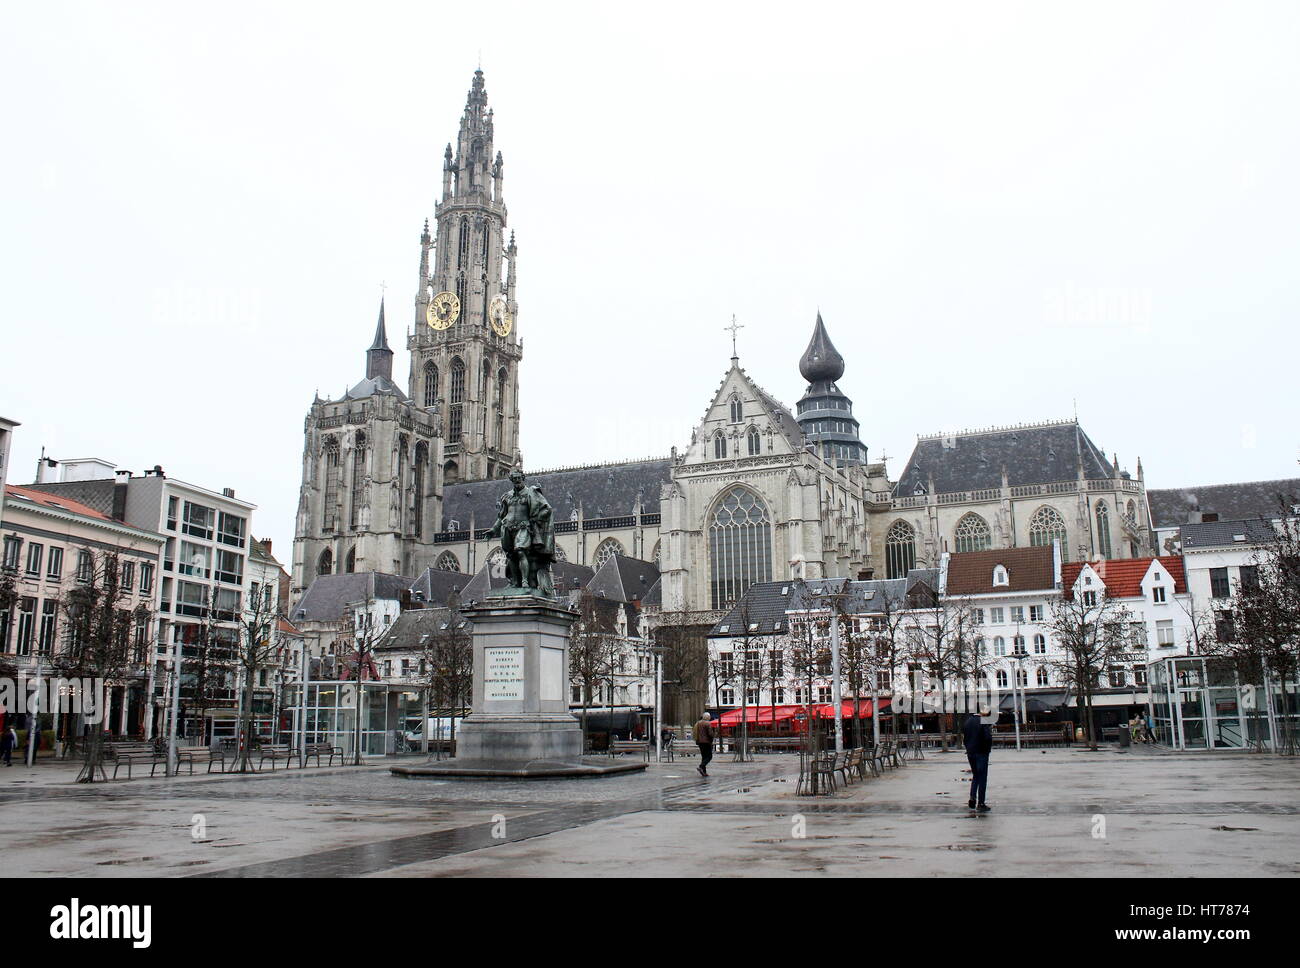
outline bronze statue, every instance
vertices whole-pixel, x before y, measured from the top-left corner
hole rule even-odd
[[[501,547],[507,558],[506,574],[510,589],[530,591],[543,597],[555,598],[555,591],[550,567],[555,558],[554,531],[552,521],[552,508],[537,486],[525,484],[524,473],[516,468],[508,475],[513,489],[500,497],[497,519],[489,535],[501,538]]]

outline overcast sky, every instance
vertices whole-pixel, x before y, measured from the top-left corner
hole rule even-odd
[[[480,57],[505,165],[505,196],[518,244],[523,459],[530,469],[664,454],[685,444],[729,364],[731,314],[740,321],[740,361],[757,381],[791,407],[804,390],[796,367],[819,308],[848,368],[844,378],[873,460],[885,453],[896,478],[919,433],[1078,416],[1093,440],[1131,470],[1141,455],[1149,488],[1295,476],[1300,138],[1300,7],[1293,3],[645,4],[43,4],[8,5],[0,50],[5,150],[0,155],[0,301],[5,375],[0,414],[19,421],[9,483],[29,483],[42,445],[55,458],[99,456],[136,471],[160,463],[170,475],[255,501],[254,528],[287,564],[300,479],[303,420],[315,391],[334,397],[361,378],[384,281],[396,378],[405,387],[422,221],[433,212],[445,143],[452,140]]]

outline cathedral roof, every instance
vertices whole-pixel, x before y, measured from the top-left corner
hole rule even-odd
[[[1150,489],[1147,493],[1153,524],[1156,528],[1177,526],[1191,522],[1200,522],[1205,514],[1217,515],[1220,520],[1241,520],[1277,517],[1279,509],[1279,498],[1287,497],[1289,504],[1296,503],[1300,492],[1300,479],[1280,479],[1275,480],[1165,489]]]
[[[845,360],[832,344],[819,311],[818,313],[813,335],[799,363],[800,374],[810,383],[838,380],[843,374],[845,369]]]
[[[557,524],[569,521],[580,503],[585,518],[631,516],[639,494],[643,513],[659,513],[660,487],[670,480],[670,458],[656,458],[647,460],[577,467],[527,474],[527,483],[537,485],[554,509],[554,520]],[[511,488],[507,479],[489,479],[445,485],[443,499],[443,528],[449,530],[469,529],[472,514],[476,530],[490,527],[496,518],[497,501]]]
[[[381,376],[364,379],[347,391],[344,398],[353,400],[368,398],[376,395],[387,394],[394,395],[404,401],[408,399],[404,391],[389,378]]]
[[[943,493],[1000,488],[1004,466],[1011,486],[1076,481],[1081,461],[1085,479],[1112,479],[1116,471],[1103,454],[1074,421],[1056,423],[927,437],[919,439],[894,490],[896,496],[911,496],[929,488],[931,479],[936,493]]]

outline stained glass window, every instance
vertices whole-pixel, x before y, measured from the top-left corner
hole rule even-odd
[[[736,486],[727,490],[714,511],[709,530],[710,548],[711,608],[725,608],[735,602],[751,584],[771,580],[772,561],[771,526],[766,506],[757,495],[743,487]]]

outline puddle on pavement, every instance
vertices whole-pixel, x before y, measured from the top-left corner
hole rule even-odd
[[[956,844],[954,845],[944,845],[943,849],[965,851],[986,851],[994,849],[992,844]]]

